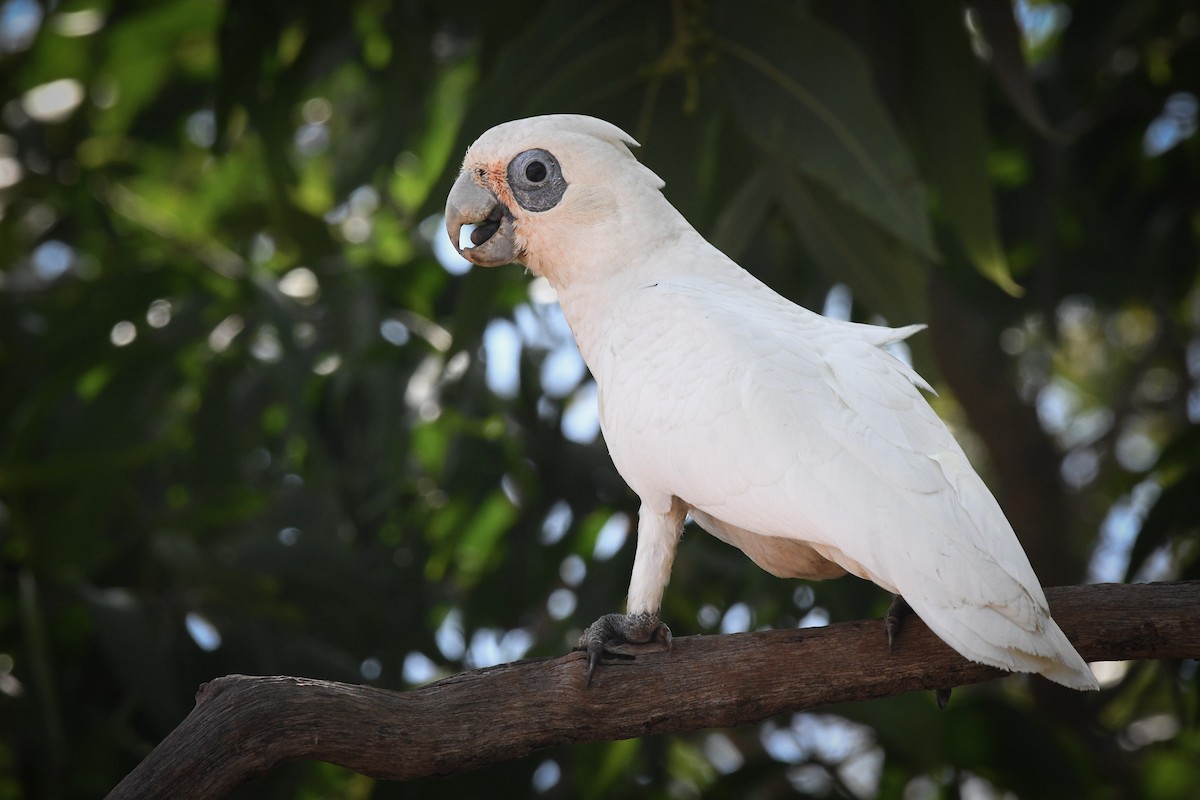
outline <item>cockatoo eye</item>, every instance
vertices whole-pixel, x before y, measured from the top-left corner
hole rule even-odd
[[[547,169],[544,163],[540,161],[532,161],[527,164],[525,171],[526,178],[533,183],[540,183],[547,177]]]
[[[551,209],[559,203],[566,191],[568,184],[563,175],[557,159],[548,151],[541,149],[531,149],[518,154],[509,164],[507,168],[508,183],[514,197],[523,209],[528,211],[539,212]]]

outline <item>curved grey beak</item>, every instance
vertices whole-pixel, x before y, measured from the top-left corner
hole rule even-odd
[[[463,257],[475,264],[486,267],[503,265],[515,261],[518,256],[515,242],[512,213],[492,193],[475,183],[470,172],[464,171],[459,176],[448,195],[445,216],[447,233],[453,245]],[[463,248],[459,242],[465,225],[474,225],[470,238],[473,246]]]

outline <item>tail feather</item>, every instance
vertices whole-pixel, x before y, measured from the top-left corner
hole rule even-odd
[[[982,607],[962,607],[954,609],[919,608],[919,603],[912,608],[935,634],[968,660],[1011,671],[1035,673],[1062,685],[1079,690],[1099,690],[1099,685],[1092,671],[1056,623],[1048,614],[1041,619],[1040,630],[1031,631],[1015,624],[1012,620],[993,609]]]

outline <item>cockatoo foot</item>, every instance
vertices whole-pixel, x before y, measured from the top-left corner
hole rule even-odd
[[[912,613],[912,609],[900,594],[896,594],[884,617],[884,625],[888,640],[889,651],[893,651],[895,638],[898,634],[904,619]]]
[[[894,642],[905,619],[913,613],[911,608],[901,595],[896,594],[884,617],[884,624],[888,639],[889,651],[894,651]],[[948,706],[952,690],[948,688],[935,689],[935,700],[940,711]]]
[[[671,643],[671,633],[668,627],[653,613],[644,612],[630,615],[614,614],[604,615],[587,628],[579,639],[576,649],[586,651],[588,655],[588,667],[586,679],[586,685],[590,686],[594,671],[605,651],[622,644],[645,644],[658,643],[668,650]]]

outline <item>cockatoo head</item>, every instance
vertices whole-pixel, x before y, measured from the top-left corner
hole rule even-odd
[[[463,256],[479,266],[496,266],[516,261],[557,283],[565,279],[563,271],[588,255],[611,249],[614,234],[621,231],[638,216],[638,199],[651,194],[662,202],[662,181],[634,158],[628,147],[638,145],[629,135],[610,123],[582,115],[549,115],[507,122],[488,130],[468,148],[460,174],[447,198],[446,225],[450,240]],[[467,225],[475,226],[469,235],[471,245],[463,248],[460,238]]]

